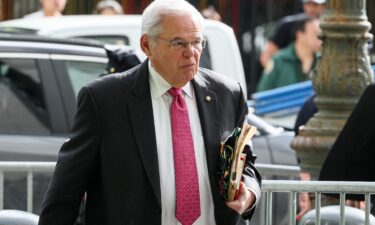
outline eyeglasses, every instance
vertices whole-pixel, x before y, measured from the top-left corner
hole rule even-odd
[[[205,39],[197,39],[190,42],[187,41],[182,39],[173,39],[171,40],[165,39],[157,36],[153,38],[156,38],[169,43],[169,47],[174,50],[177,51],[187,48],[190,44],[194,49],[199,50],[201,50],[205,48],[207,43],[207,40]]]

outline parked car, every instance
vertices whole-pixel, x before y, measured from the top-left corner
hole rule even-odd
[[[58,151],[61,145],[67,138],[75,110],[76,96],[80,88],[85,84],[99,77],[104,71],[108,60],[105,49],[103,44],[97,42],[50,38],[37,36],[29,36],[5,34],[0,34],[0,161],[56,161]],[[255,152],[258,156],[257,163],[297,165],[294,153],[289,146],[293,134],[274,127],[256,116],[250,115],[248,119],[250,123],[258,127],[259,132],[253,140]],[[4,208],[26,210],[26,176],[13,175],[5,176],[4,201]],[[42,174],[34,177],[34,201],[33,205],[34,213],[39,214],[40,205],[48,185],[49,175]]]
[[[53,40],[48,38],[34,37],[26,37],[14,35],[0,35],[0,161],[56,161],[58,151],[62,143],[67,137],[75,109],[76,95],[81,86],[97,78],[104,70],[108,60],[102,44],[95,42],[81,42],[65,40]],[[4,188],[4,208],[26,210],[26,176],[15,173],[5,175]],[[34,205],[35,213],[39,212],[40,205],[49,181],[50,175],[41,174],[34,177]]]
[[[85,84],[99,77],[104,71],[108,59],[103,45],[95,42],[55,39],[35,36],[1,35],[0,40],[0,154],[1,160],[56,161],[56,151],[53,152],[49,149],[57,149],[64,139],[69,131],[75,110],[76,96],[80,88]],[[258,138],[254,140],[255,146],[260,145],[259,149],[263,149],[273,144],[279,145],[275,137],[282,135],[284,140],[290,141],[294,134],[285,132],[272,126],[252,114],[248,121],[260,128],[260,137],[267,137],[267,139]],[[271,157],[267,154],[259,152],[259,161],[263,163],[283,164],[294,165],[295,163],[280,159],[283,157]]]
[[[254,151],[257,156],[256,163],[279,165],[298,166],[297,159],[294,152],[289,145],[294,137],[294,132],[283,130],[285,129],[281,127],[277,127],[273,126],[261,118],[255,115],[250,113],[248,116],[248,123],[253,125],[258,128],[258,133],[252,140],[254,147]]]
[[[12,160],[16,161],[25,160],[52,161],[56,160],[56,149],[66,137],[66,135],[60,136],[69,132],[76,102],[76,96],[81,86],[95,79],[105,70],[105,66],[108,60],[103,45],[91,42],[80,42],[65,40],[55,40],[38,37],[27,37],[11,35],[1,35],[0,40],[0,148],[0,160]]]
[[[113,16],[87,15],[73,15],[69,16],[59,17],[7,20],[9,21],[0,22],[0,32],[25,33],[64,38],[86,38],[95,39],[106,43],[128,45],[135,49],[140,50],[139,40],[141,33],[141,15],[119,15]],[[201,62],[201,66],[205,67],[234,78],[239,81],[247,97],[247,91],[245,77],[239,48],[232,28],[220,22],[211,20],[205,20],[205,30],[204,34],[208,42],[207,49],[204,50]]]
[[[0,210],[0,224],[5,225],[37,225],[39,220],[39,216],[29,212],[17,210]]]

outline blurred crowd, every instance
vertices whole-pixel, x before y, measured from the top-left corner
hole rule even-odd
[[[320,49],[321,43],[318,36],[321,31],[319,25],[319,21],[324,9],[325,0],[302,0],[303,4],[303,12],[294,15],[290,15],[283,18],[278,22],[273,34],[266,44],[260,55],[259,60],[264,69],[257,87],[257,91],[262,91],[304,81],[309,79],[309,75],[315,64]]]
[[[24,18],[38,18],[43,17],[58,16],[62,16],[67,2],[67,0],[40,0],[41,9],[35,12],[25,15]],[[93,14],[105,15],[118,15],[123,14],[123,10],[122,7],[119,2],[118,2],[114,0],[102,0],[97,3],[95,8],[93,12]]]

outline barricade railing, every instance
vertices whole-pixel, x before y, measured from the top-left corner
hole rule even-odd
[[[33,181],[34,173],[43,172],[48,172],[52,173],[54,169],[56,162],[0,162],[0,209],[4,209],[4,173],[9,172],[24,172],[27,176],[27,198],[26,203],[27,207],[27,211],[32,212],[33,210]],[[266,164],[256,164],[257,167],[261,173],[263,177],[267,178],[271,176],[282,176],[285,180],[285,177],[289,177],[292,179],[298,177],[299,167],[295,166],[276,165]]]
[[[33,209],[33,179],[34,173],[41,172],[50,172],[52,173],[55,167],[56,162],[0,162],[0,210],[4,208],[4,173],[9,172],[25,172],[27,175],[27,211],[32,213]]]
[[[340,197],[340,224],[345,224],[345,195],[350,193],[365,194],[365,224],[369,225],[370,207],[370,196],[375,193],[375,182],[345,182],[313,181],[306,181],[292,180],[297,178],[300,171],[299,167],[295,166],[274,165],[264,164],[255,164],[265,179],[262,183],[262,194],[261,203],[259,208],[261,217],[260,225],[272,225],[272,194],[279,192],[283,192],[289,194],[289,201],[287,201],[289,210],[289,224],[296,225],[297,194],[302,192],[315,193],[316,219],[316,224],[320,225],[320,210],[322,193],[337,193]],[[0,209],[4,209],[4,173],[11,172],[25,172],[27,175],[27,211],[33,212],[33,179],[34,173],[43,172],[52,173],[55,167],[55,162],[0,162]],[[267,177],[285,177],[290,180],[267,180]]]
[[[288,208],[288,202],[291,200],[284,194],[278,194],[274,195],[274,201],[272,201],[276,204],[272,207],[268,205],[264,193],[262,193],[262,197],[258,206],[255,214],[250,224],[253,225],[265,225],[267,221],[266,222],[267,215],[265,214],[274,208],[278,208],[274,214],[275,215],[269,214],[279,221],[277,225],[287,225],[288,216],[292,210]],[[276,165],[270,164],[256,163],[256,167],[259,171],[261,175],[263,180],[299,180],[300,166]],[[281,209],[277,207],[279,202],[283,202],[283,208]],[[264,188],[264,181],[261,187]]]
[[[296,224],[297,198],[298,193],[306,192],[314,194],[315,198],[316,219],[315,224],[320,225],[321,223],[320,211],[322,198],[322,193],[329,193],[338,194],[340,198],[340,224],[345,224],[345,198],[346,194],[365,194],[365,224],[368,225],[370,221],[370,196],[375,193],[375,182],[354,182],[307,181],[300,181],[299,178],[300,168],[296,166],[274,165],[268,164],[256,164],[256,166],[262,175],[263,180],[262,185],[262,195],[261,202],[257,210],[260,211],[259,225],[269,225],[273,224],[272,217],[272,209],[276,206],[273,206],[272,197],[273,196],[278,193],[283,193],[289,195],[285,202],[284,207],[287,207],[288,216],[289,220],[288,224],[294,225]],[[287,180],[280,180],[280,177]]]
[[[273,177],[283,177],[283,179],[299,179],[300,167],[296,166],[280,165],[265,164],[261,163],[256,163],[256,167],[259,171],[261,174],[263,179],[276,179]]]
[[[262,221],[261,224],[272,225],[272,194],[279,192],[287,192],[289,195],[289,211],[290,212],[289,219],[289,224],[295,225],[296,224],[297,194],[302,192],[315,193],[315,200],[316,217],[315,225],[321,225],[321,220],[320,209],[321,207],[322,193],[330,193],[339,194],[340,198],[340,225],[345,225],[345,194],[365,194],[365,225],[370,225],[370,196],[375,193],[375,182],[355,182],[333,181],[307,181],[285,180],[263,180],[262,187],[262,201],[266,201],[266,212],[261,214],[266,222]]]

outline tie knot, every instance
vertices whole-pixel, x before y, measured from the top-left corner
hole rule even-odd
[[[168,92],[174,97],[181,95],[182,91],[182,89],[180,88],[175,88],[173,87],[169,89]]]

